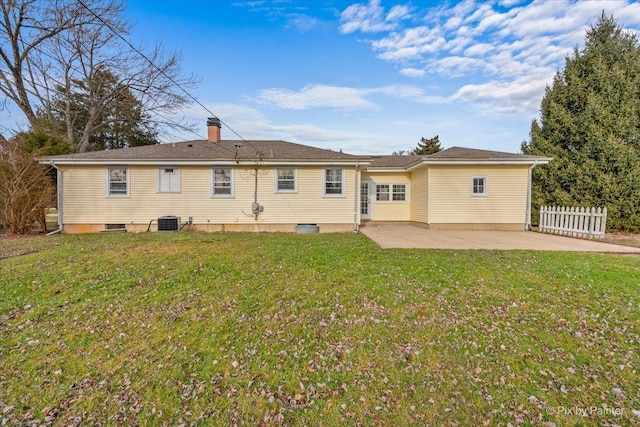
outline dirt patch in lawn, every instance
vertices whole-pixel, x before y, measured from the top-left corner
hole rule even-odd
[[[46,237],[46,234],[42,232],[38,233],[31,233],[33,234],[19,235],[15,235],[3,233],[0,233],[0,259],[10,258],[10,257],[23,255],[48,249],[58,246],[58,238]]]
[[[604,242],[622,245],[636,247],[640,247],[640,234],[636,233],[619,233],[611,233],[605,234],[605,238],[601,240]]]

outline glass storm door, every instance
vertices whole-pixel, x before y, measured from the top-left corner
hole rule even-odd
[[[371,219],[371,214],[370,191],[370,180],[362,180],[361,183],[360,201],[361,201],[360,205],[361,211],[361,219],[366,220]]]

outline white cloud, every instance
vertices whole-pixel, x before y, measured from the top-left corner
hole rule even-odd
[[[368,98],[378,95],[382,95],[424,104],[436,104],[448,102],[447,98],[425,94],[423,89],[415,86],[405,85],[392,85],[370,88],[360,88],[333,86],[316,84],[306,86],[298,91],[280,88],[271,88],[260,91],[257,100],[262,103],[271,104],[283,109],[294,110],[304,110],[314,108],[332,108],[342,110],[369,109],[377,107],[375,103]]]
[[[407,6],[397,5],[392,8],[385,17],[384,13],[384,9],[380,4],[380,0],[370,0],[368,4],[356,3],[346,8],[341,15],[341,22],[340,31],[345,34],[360,31],[366,33],[370,33],[391,30],[397,27],[399,21],[409,16],[409,9]]]
[[[408,6],[404,5],[397,5],[392,7],[386,17],[386,21],[395,21],[408,18],[410,14],[410,10]]]
[[[452,16],[442,27],[446,30],[452,30],[459,27],[462,22],[462,18],[459,16]]]
[[[445,98],[440,96],[426,95],[423,89],[415,86],[405,85],[389,85],[381,87],[368,89],[364,90],[364,93],[373,95],[377,94],[381,94],[396,98],[403,99],[424,104],[441,104],[449,101]]]
[[[420,58],[427,53],[436,53],[445,43],[445,39],[443,38],[439,29],[432,29],[425,26],[421,26],[408,29],[400,33],[393,33],[389,36],[380,40],[372,42],[372,46],[374,50],[383,52],[378,56],[382,59],[394,62],[395,61]]]
[[[632,3],[622,8],[617,10],[614,17],[627,25],[640,25],[640,3]]]
[[[300,14],[296,14],[291,17],[288,21],[288,25],[296,28],[301,32],[307,32],[316,27],[320,24],[320,21],[314,18],[307,15]]]
[[[501,0],[477,3],[473,0],[463,0],[453,6],[445,5],[419,10],[412,8],[412,18],[394,26],[383,20],[384,10],[379,1],[371,1],[368,5],[356,4],[346,9],[342,16],[343,32],[371,33],[371,22],[378,22],[377,34],[369,34],[366,41],[381,60],[396,64],[403,76],[420,77],[432,74],[449,79],[465,78],[474,82],[454,89],[448,99],[480,106],[493,106],[499,111],[517,111],[522,108],[529,110],[538,105],[546,84],[550,82],[555,72],[563,67],[565,57],[571,54],[574,47],[583,44],[586,30],[596,22],[603,10],[608,15],[613,15],[626,28],[637,32],[640,28],[640,4],[629,0],[604,0],[600,1],[558,0],[554,1],[538,0],[527,2],[516,0]],[[362,24],[364,16],[370,17],[369,26]],[[353,13],[356,9],[363,13],[367,10],[368,14],[361,16]],[[346,25],[351,25],[348,31],[343,31]]]
[[[466,85],[460,88],[453,97],[454,99],[484,107],[485,111],[495,114],[504,113],[526,113],[533,114],[539,109],[539,94],[543,92],[546,84],[544,80],[531,80],[527,78],[523,78],[512,81],[492,81],[482,84],[474,84]]]
[[[482,56],[487,53],[495,49],[494,45],[487,43],[479,43],[471,46],[464,51],[464,54],[468,56]]]
[[[409,67],[407,68],[402,68],[400,71],[401,74],[408,77],[421,77],[425,75],[426,71],[423,69]]]
[[[245,9],[249,13],[261,14],[271,21],[276,22],[282,22],[286,28],[296,28],[300,33],[305,33],[317,28],[327,26],[328,22],[308,15],[309,8],[304,5],[297,4],[288,0],[260,0],[256,1],[240,1],[230,4],[234,7]]]
[[[355,88],[323,85],[309,85],[296,92],[288,89],[277,88],[265,89],[260,92],[258,98],[259,101],[276,105],[281,108],[293,110],[302,110],[312,108],[325,107],[349,110],[363,108],[370,108],[374,105],[365,98],[365,92]]]
[[[522,2],[522,0],[500,0],[499,3],[502,6],[507,7],[511,7],[516,5]]]
[[[272,125],[271,130],[283,136],[282,139],[296,141],[330,142],[334,143],[337,141],[347,141],[360,140],[362,135],[352,132],[322,128],[315,125],[305,124],[300,125]]]
[[[460,77],[483,69],[490,72],[495,68],[492,64],[489,64],[484,61],[479,59],[461,56],[451,56],[433,61],[429,65],[430,70],[441,74],[445,74],[449,77]]]
[[[357,132],[343,129],[334,123],[330,128],[321,127],[314,124],[304,123],[281,125],[276,123],[260,111],[245,105],[235,104],[204,104],[208,109],[217,114],[224,123],[221,132],[222,139],[238,139],[237,135],[232,132],[229,127],[247,140],[262,140],[281,139],[336,150],[343,149],[348,153],[371,154],[369,145],[372,140],[376,140],[381,145],[374,150],[383,153],[388,151],[393,142],[388,137],[367,131]],[[206,138],[206,118],[211,115],[198,106],[192,106],[179,111],[179,117],[184,117],[196,125],[196,134],[186,133],[178,136],[179,130],[164,135],[163,142],[173,142],[185,140]]]

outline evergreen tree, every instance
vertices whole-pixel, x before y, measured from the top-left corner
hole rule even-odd
[[[74,90],[71,97],[61,91],[61,96],[57,97],[48,109],[53,117],[48,120],[41,120],[49,123],[47,127],[53,132],[56,128],[65,129],[73,135],[67,139],[78,140],[74,135],[89,133],[86,151],[95,151],[145,145],[158,144],[157,137],[158,133],[153,124],[149,119],[149,115],[144,113],[142,104],[133,94],[130,88],[118,80],[114,74],[107,69],[99,69],[91,82],[83,81],[73,81]],[[90,107],[95,104],[94,98],[104,99],[103,105],[97,112]]]
[[[434,137],[430,138],[426,138],[422,137],[418,145],[411,153],[417,155],[428,155],[436,153],[442,151],[442,148],[439,141],[439,134]]]
[[[50,156],[68,154],[72,152],[72,148],[66,139],[61,137],[56,136],[41,130],[33,130],[35,131],[21,132],[15,135],[14,142],[19,150],[25,153],[30,153],[36,156]]]
[[[550,164],[534,168],[532,203],[536,209],[543,205],[588,206],[608,207],[607,227],[615,229],[640,230],[640,45],[636,34],[623,29],[613,17],[608,17],[603,13],[597,24],[586,32],[585,47],[580,50],[576,48],[571,56],[566,58],[564,70],[557,73],[551,85],[547,87],[541,105],[541,118],[532,122],[529,141],[522,144],[522,153],[554,157]]]

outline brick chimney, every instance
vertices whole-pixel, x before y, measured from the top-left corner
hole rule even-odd
[[[211,117],[207,119],[208,141],[211,142],[216,143],[220,141],[221,123],[219,119],[215,117]]]

